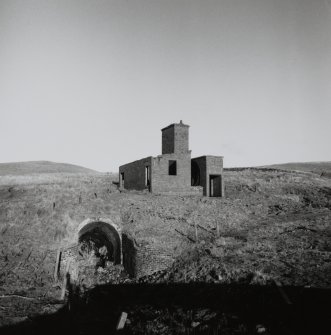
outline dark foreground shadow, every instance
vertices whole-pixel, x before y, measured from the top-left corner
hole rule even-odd
[[[154,333],[171,334],[179,333],[185,334],[331,334],[331,290],[294,287],[284,287],[284,291],[288,299],[282,295],[276,286],[232,285],[225,285],[201,283],[189,284],[171,284],[127,284],[99,286],[89,291],[82,297],[70,290],[70,295],[66,306],[54,314],[39,316],[15,325],[0,328],[0,334],[112,334],[117,332],[116,327],[120,316],[123,311],[128,313],[129,323],[118,333],[127,334],[150,334]],[[194,315],[201,314],[201,310],[208,311],[211,317],[201,317],[197,322]],[[168,328],[161,325],[162,321],[172,323]],[[266,329],[256,327],[261,324]]]

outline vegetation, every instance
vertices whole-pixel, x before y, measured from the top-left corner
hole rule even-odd
[[[70,164],[49,162],[50,161],[29,161],[31,162],[9,163],[0,163],[0,176],[13,175],[17,176],[20,175],[40,174],[49,173],[95,173],[97,172],[80,166]]]
[[[170,267],[140,279],[143,283],[181,283],[196,282],[219,283],[238,283],[266,285],[277,279],[285,285],[298,286],[331,287],[331,180],[311,173],[256,169],[251,168],[225,172],[226,198],[216,198],[155,195],[144,192],[119,192],[113,182],[117,177],[112,174],[92,173],[50,173],[10,176],[0,169],[0,273],[0,294],[4,296],[16,295],[31,298],[59,298],[61,287],[54,283],[53,277],[56,254],[58,247],[71,244],[73,233],[84,219],[91,217],[109,217],[121,224],[123,229],[130,232],[139,246],[150,245],[161,255],[173,253],[174,262]],[[3,298],[0,302],[4,308],[0,314],[0,324],[15,322],[13,318],[33,311],[24,299],[24,304],[3,306]]]
[[[302,162],[298,163],[291,163],[277,164],[266,166],[264,167],[270,168],[286,170],[291,171],[295,171],[310,172],[315,173],[320,175],[324,172],[330,173],[331,171],[331,162]]]

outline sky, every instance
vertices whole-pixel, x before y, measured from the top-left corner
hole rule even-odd
[[[275,163],[306,161],[331,161],[331,0],[51,0],[0,0],[0,162],[46,160],[76,164],[100,171],[118,171],[118,166],[147,156],[161,155],[161,128],[181,120],[190,126],[190,147],[193,157],[207,154],[224,156],[225,167],[263,165]]]

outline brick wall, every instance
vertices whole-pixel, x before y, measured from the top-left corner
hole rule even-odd
[[[210,185],[209,184],[209,180],[208,176],[213,175],[221,175],[220,185],[218,187],[221,189],[220,192],[221,195],[224,196],[224,188],[223,167],[223,157],[219,156],[206,156],[207,176],[206,190],[206,194],[208,195],[210,191],[209,189]]]
[[[163,248],[157,245],[150,243],[140,247],[137,253],[136,258],[136,277],[140,278],[138,277],[149,275],[157,271],[163,270],[171,266],[175,259],[175,255],[173,249],[167,246],[167,248]]]
[[[206,189],[207,177],[206,172],[207,174],[206,160],[206,156],[201,156],[203,157],[200,157],[192,159],[192,162],[194,162],[198,165],[199,169],[200,177],[200,181],[199,185],[203,187],[203,195],[206,195]]]
[[[121,173],[124,173],[124,188],[126,189],[130,189],[141,190],[146,189],[145,180],[145,167],[147,166],[151,166],[152,158],[153,157],[148,157],[120,166],[119,169],[119,178],[121,179]],[[121,185],[121,181],[120,182],[120,187]]]
[[[172,241],[170,241],[164,246],[155,244],[150,241],[146,241],[137,246],[137,245],[131,235],[124,234],[122,235],[123,265],[125,269],[131,278],[140,278],[138,277],[149,275],[157,271],[163,270],[172,265],[176,256],[174,251],[177,241],[173,242],[173,247],[171,247]],[[69,271],[72,277],[72,280],[77,280],[79,275],[77,266],[76,262],[78,257],[78,252],[79,246],[77,244],[67,247],[69,248],[62,249],[62,253],[59,271],[59,281],[64,279],[66,266],[69,260],[71,263]]]
[[[124,173],[124,188],[129,189],[142,190],[147,188],[145,184],[145,167],[150,165],[150,190],[155,193],[177,193],[191,195],[201,194],[201,188],[191,188],[191,154],[189,152],[185,154],[167,154],[156,157],[149,157],[124,165],[119,168],[119,176],[121,179],[121,173]],[[169,160],[176,160],[176,175],[169,175]]]
[[[219,156],[200,156],[202,157],[193,158],[191,162],[195,162],[199,166],[200,174],[200,184],[203,188],[203,194],[208,197],[209,193],[209,186],[210,188],[209,181],[210,175],[221,175],[220,185],[219,186],[221,189],[221,193],[224,197],[224,189],[223,166],[223,157]]]
[[[71,274],[71,270],[75,267],[76,261],[78,257],[78,253],[79,247],[78,243],[75,243],[65,248],[61,249],[61,257],[59,265],[59,279],[62,281],[65,275],[65,271],[67,266],[67,264],[70,260],[70,266],[69,271]]]
[[[191,189],[191,158],[190,152],[186,154],[168,154],[153,158],[152,163],[151,190],[156,193],[173,192],[189,192]],[[169,175],[169,160],[176,160],[177,170],[177,175]]]
[[[162,154],[170,154],[174,153],[179,154],[187,154],[189,151],[189,126],[181,123],[177,124],[173,124],[167,127],[162,129]]]
[[[187,153],[189,150],[189,126],[178,124],[176,124],[174,128],[175,144],[175,153]]]
[[[145,167],[150,165],[150,190],[155,193],[201,194],[201,188],[192,189],[191,185],[191,153],[189,149],[189,126],[182,123],[172,124],[167,127],[162,129],[162,155],[155,157],[148,157],[119,167],[120,186],[123,186],[121,182],[121,174],[124,173],[124,188],[129,189],[143,190],[147,188],[145,178]],[[210,192],[210,175],[220,176],[212,180],[213,187],[215,194],[224,196],[223,163],[223,157],[219,156],[204,156],[192,159],[198,166],[200,171],[200,181],[197,186],[203,186],[203,195],[209,196]],[[177,175],[169,175],[169,161],[174,159],[177,163]]]
[[[174,134],[174,127],[167,127],[162,130],[162,154],[167,154],[174,153],[175,149]]]

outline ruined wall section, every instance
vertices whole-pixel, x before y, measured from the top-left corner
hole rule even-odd
[[[223,172],[223,157],[221,156],[205,156],[206,158],[208,172],[209,172],[212,174],[222,174]]]
[[[188,153],[189,151],[189,126],[182,124],[175,124],[174,128],[175,148],[175,153]]]
[[[172,265],[180,253],[178,247],[179,243],[178,239],[167,239],[167,241],[160,241],[156,242],[151,240],[146,240],[140,241],[136,256],[136,272],[135,274],[137,278],[150,275],[158,271],[161,271],[166,269]],[[184,247],[186,244],[186,242],[181,240],[180,245]]]
[[[182,123],[172,124],[162,129],[162,154],[185,154],[189,153],[189,126]]]
[[[210,191],[209,178],[210,175],[221,175],[222,181],[222,194],[224,197],[224,189],[223,166],[223,157],[221,156],[202,156],[200,157],[194,158],[193,157],[192,162],[196,162],[199,167],[200,171],[200,184],[203,188],[203,195],[208,196]]]
[[[191,188],[191,153],[185,154],[172,154],[162,155],[152,159],[152,165],[152,192],[157,193],[169,193],[192,194],[196,194],[198,190]],[[176,168],[177,172],[176,175],[169,175],[169,160],[176,160]]]
[[[224,196],[224,187],[223,168],[223,157],[221,156],[206,156],[207,176],[214,175],[221,175],[221,183],[220,188],[221,188],[220,192],[221,196]],[[208,181],[206,184],[206,194],[209,195],[210,189],[209,191],[210,186]]]
[[[174,139],[175,135],[174,127],[167,127],[163,129],[162,130],[162,154],[169,154],[174,153],[175,149],[175,143]]]
[[[159,250],[161,249],[156,246],[151,245],[147,245],[139,249],[136,260],[137,264],[136,278],[150,275],[158,271],[164,270],[171,266],[175,260],[174,253],[168,250],[166,251]]]
[[[148,157],[120,166],[119,169],[120,186],[122,186],[121,179],[121,173],[124,173],[124,188],[133,190],[142,190],[147,188],[145,181],[145,166],[151,166],[152,161],[152,157]],[[149,172],[152,174],[152,171]]]

